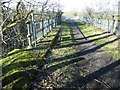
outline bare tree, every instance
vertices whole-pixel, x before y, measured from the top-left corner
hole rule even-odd
[[[23,13],[23,9],[20,8],[24,7],[20,5],[24,5],[23,4],[22,0],[19,0],[19,1],[16,6],[16,9],[15,10],[9,7],[10,3],[12,0],[8,0],[10,1],[2,1],[0,2],[1,6],[0,4],[1,8],[1,13],[3,17],[1,18],[3,19],[0,26],[0,32],[2,41],[5,43],[5,41],[3,39],[3,33],[6,29],[7,30],[12,27],[16,25],[22,21],[26,20],[29,16],[31,14],[32,10],[27,12],[26,11],[24,15]],[[14,17],[11,19],[9,18]],[[7,3],[7,7],[6,5]]]

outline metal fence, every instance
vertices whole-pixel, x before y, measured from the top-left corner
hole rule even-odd
[[[2,56],[3,56],[9,52],[10,51],[14,49],[21,49],[29,46],[34,47],[36,47],[37,41],[37,40],[42,39],[50,32],[51,32],[54,27],[61,22],[61,14],[63,13],[51,13],[53,14],[45,13],[44,15],[38,14],[40,13],[32,13],[30,17],[28,22],[26,24],[25,22],[27,21],[24,21],[4,32],[3,31],[4,41],[7,43],[3,43],[2,41]],[[42,19],[41,17],[42,16]],[[20,29],[21,28],[23,29]]]
[[[96,27],[107,31],[113,33],[117,34],[115,35],[120,35],[120,25],[118,25],[120,21],[119,20],[111,19],[113,20],[109,19],[102,19],[98,18],[84,17],[80,17],[80,20],[91,24]]]
[[[51,32],[54,27],[56,27],[56,26],[61,20],[61,16],[58,14],[52,14],[52,16],[48,14],[45,16],[43,17],[45,18],[39,19],[38,18],[41,17],[41,14],[32,13],[31,17],[31,21],[29,22],[27,26],[28,28],[28,36],[29,46],[37,47],[36,46],[36,44],[38,40],[44,38],[44,36],[45,36],[50,32]],[[36,17],[37,15],[37,18],[34,18]]]

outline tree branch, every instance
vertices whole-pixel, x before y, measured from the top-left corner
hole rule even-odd
[[[32,9],[29,13],[28,11],[28,14],[23,18],[13,22],[9,24],[5,27],[4,27],[2,31],[4,32],[6,30],[16,25],[22,21],[27,19],[29,16],[33,11]]]

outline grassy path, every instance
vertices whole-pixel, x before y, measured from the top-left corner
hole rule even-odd
[[[29,88],[30,90],[34,90],[42,88],[85,88],[102,88],[100,89],[109,88],[119,88],[120,86],[120,82],[119,78],[120,74],[120,60],[119,60],[117,44],[119,40],[119,38],[109,33],[105,32],[101,30],[97,30],[96,28],[89,26],[83,22],[76,22],[72,20],[67,21],[69,22],[64,22],[62,25],[62,29],[58,31],[59,26],[46,37],[41,41],[38,42],[36,48],[20,50],[14,50],[8,54],[8,56],[1,59],[0,63],[2,63],[2,74],[3,72],[2,81],[3,89],[14,90],[26,90]]]
[[[119,40],[119,38],[114,38],[111,40],[104,42],[98,44],[98,40],[101,40],[105,38],[113,36],[114,35],[108,34],[105,33],[107,32],[102,32],[102,31],[99,33],[96,32],[96,34],[91,32],[84,23],[78,23],[78,26],[76,26],[77,24],[73,21],[71,19],[69,24],[67,21],[64,27],[60,36],[59,35],[60,38],[51,51],[51,54],[47,61],[47,62],[41,70],[35,81],[31,83],[30,89],[33,90],[39,89],[42,88],[102,88],[100,89],[108,88],[119,88],[120,84],[119,76],[120,74],[120,60],[114,60],[110,53],[104,51],[103,48],[103,47]],[[80,28],[79,29],[79,24],[82,27]],[[104,36],[100,36],[103,35],[105,34],[107,35]],[[88,33],[92,33],[89,35],[88,34]],[[88,31],[86,29],[87,27]]]

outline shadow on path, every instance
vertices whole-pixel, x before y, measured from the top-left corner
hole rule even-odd
[[[116,67],[120,65],[120,60],[118,60],[110,64],[105,67],[101,68],[98,70],[84,77],[79,78],[71,82],[66,84],[65,87],[71,87],[72,86],[78,88],[84,86],[91,81],[95,79],[97,79],[101,77],[103,75],[111,71]],[[117,75],[116,74],[116,76],[117,76]]]
[[[87,40],[87,39],[81,30],[78,26],[78,24],[73,20],[69,20],[71,24],[72,27],[76,27],[79,31],[85,40]]]
[[[36,84],[40,82],[41,83],[40,80],[42,81],[43,79],[46,80],[46,78],[50,76],[52,74],[54,76],[52,73],[53,73],[57,70],[63,67],[65,67],[69,65],[74,64],[80,62],[79,65],[79,67],[84,67],[82,66],[88,65],[89,68],[88,61],[89,63],[88,59],[89,60],[86,56],[82,56],[85,55],[92,53],[93,53],[93,54],[97,52],[97,50],[101,49],[103,47],[116,41],[120,39],[120,38],[114,38],[116,39],[106,42],[105,42],[99,45],[91,46],[89,46],[91,47],[83,50],[80,50],[80,51],[73,54],[68,55],[61,57],[53,59],[49,62],[49,60],[47,64],[50,64],[50,66],[46,68],[46,67],[40,72],[37,79],[38,81],[37,83],[35,81],[35,84],[33,86],[35,85],[35,87],[39,87],[41,85],[38,85]],[[69,88],[73,87],[78,88],[84,86],[86,86],[86,84],[95,79],[99,78],[103,75],[109,72],[115,68],[120,65],[120,60],[116,61],[114,61],[114,62],[104,67],[103,67],[104,65],[100,66],[103,68],[97,67],[97,72],[96,70],[95,72],[96,69],[93,68],[95,66],[90,66],[95,70],[89,74],[88,74],[84,77],[79,77],[76,79],[70,82],[67,82],[64,87],[65,88],[71,87]],[[84,44],[86,44],[94,42],[94,41],[106,38],[112,36],[112,34],[107,35],[97,38],[90,40],[86,39],[88,38],[101,35],[106,34],[106,32],[104,32],[100,34],[93,35],[85,37],[85,36],[77,25],[74,21],[70,20],[70,21],[72,25],[73,29],[78,30],[79,30],[80,34],[82,34],[83,37],[81,38],[76,38],[71,27],[70,28],[71,31],[70,32],[72,39],[66,38],[64,39],[66,40],[59,40],[60,42],[70,40],[74,41],[73,42],[77,40],[77,39],[79,40],[81,39],[82,41],[79,42],[66,45],[59,46],[59,45],[53,48],[56,49],[67,47],[69,47],[73,45],[79,45],[81,49],[81,45]],[[84,63],[80,66],[80,65],[82,62],[86,62]],[[83,40],[84,38],[86,40]],[[42,78],[42,79],[40,78],[41,76]],[[76,27],[78,28],[73,28]],[[92,55],[91,57],[93,58]],[[102,61],[101,59],[100,61]],[[106,62],[105,64],[107,64]],[[30,86],[32,87],[32,85]],[[31,88],[30,90],[32,90]],[[39,77],[39,80],[38,79]],[[42,84],[43,85],[42,83],[41,86]]]
[[[116,41],[120,39],[120,38],[117,38],[108,42],[106,42],[102,44],[101,44],[89,49],[77,52],[73,54],[64,56],[64,57],[57,58],[56,61],[58,60],[62,60],[66,58],[68,59],[73,58],[75,57],[84,55],[95,52],[96,51],[99,49],[100,49],[106,45],[107,45]]]
[[[86,36],[87,40],[88,39],[92,37],[103,35],[107,33],[108,32],[104,32],[100,34],[89,35],[91,36]],[[74,40],[72,39],[69,39],[65,40],[57,40],[60,42],[65,41]],[[75,41],[76,40],[81,40],[85,38],[74,38]],[[72,33],[71,32],[72,36],[77,35]],[[63,35],[62,34],[62,36],[63,36]],[[65,36],[66,36],[66,35],[65,34]],[[46,42],[47,42],[47,41],[46,40]]]
[[[73,45],[79,45],[89,43],[102,39],[107,38],[113,35],[114,34],[109,34],[111,35],[108,35],[101,37],[90,40],[83,41],[79,42],[66,45],[63,45],[55,47],[55,49],[60,48],[71,47]]]

